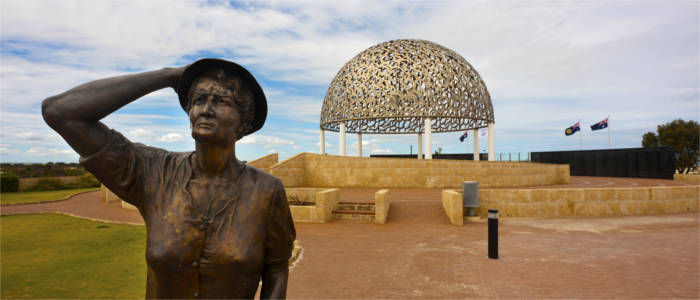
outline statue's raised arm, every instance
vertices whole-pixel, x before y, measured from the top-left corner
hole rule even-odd
[[[151,92],[168,87],[175,88],[182,73],[185,68],[164,68],[159,70],[107,78],[86,83],[73,88],[63,93],[45,99],[42,104],[42,113],[47,124],[61,135],[76,152],[82,156],[88,156],[98,151],[107,143],[109,136],[109,130],[100,120],[125,105]]]

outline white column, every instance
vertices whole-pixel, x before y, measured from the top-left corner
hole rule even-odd
[[[488,160],[490,161],[494,161],[495,159],[494,138],[494,123],[489,123],[488,126]]]
[[[338,125],[340,125],[339,144],[339,155],[342,156],[346,156],[346,127],[344,122],[342,122]]]
[[[474,155],[473,159],[474,161],[478,161],[480,160],[479,153],[479,136],[478,127],[477,129],[473,129],[473,151]]]
[[[320,135],[320,154],[325,154],[325,131],[322,129],[321,128]]]
[[[417,153],[418,151],[417,158],[420,159],[423,157],[422,148],[422,143],[423,143],[422,139],[422,135],[419,131],[418,136],[418,142],[417,146],[418,148]]]
[[[425,159],[432,159],[432,139],[431,124],[431,120],[430,118],[426,118],[424,119],[425,123],[425,136],[426,134],[425,141]]]
[[[362,157],[363,156],[362,149],[362,134],[360,133],[358,133],[357,141],[358,145],[358,157]]]

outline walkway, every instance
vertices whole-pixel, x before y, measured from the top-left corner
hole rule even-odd
[[[290,298],[354,299],[359,298],[595,298],[698,298],[700,291],[699,247],[700,243],[700,217],[696,214],[682,214],[630,217],[601,217],[546,219],[500,219],[500,260],[487,259],[487,225],[484,221],[458,226],[451,225],[442,210],[439,189],[395,189],[389,194],[392,202],[387,224],[381,225],[358,221],[336,221],[328,223],[296,223],[297,237],[304,249],[302,257],[290,275],[288,294]],[[98,191],[79,195],[68,200],[40,205],[1,206],[2,214],[61,212],[83,217],[133,223],[141,222],[138,212],[123,209],[117,204],[106,204],[100,201]],[[342,201],[367,201],[377,189],[342,189],[341,196]],[[576,178],[571,184],[582,186],[600,184],[584,178]],[[643,181],[636,184],[656,184],[654,180]],[[622,185],[619,180],[610,187]],[[678,183],[674,181],[661,181],[667,184]]]

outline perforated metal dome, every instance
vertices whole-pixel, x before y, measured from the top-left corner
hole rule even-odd
[[[363,51],[346,63],[339,71],[329,86],[322,107],[320,125],[322,130],[339,131],[339,122],[345,122],[347,132],[358,133],[418,133],[423,130],[423,118],[430,117],[433,121],[432,132],[448,132],[487,127],[488,123],[494,122],[493,107],[485,84],[477,72],[465,59],[455,52],[432,42],[421,40],[394,40],[375,45]]]

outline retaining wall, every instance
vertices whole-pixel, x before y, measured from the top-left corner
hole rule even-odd
[[[269,173],[270,171],[269,172],[270,167],[278,163],[278,155],[277,153],[274,153],[267,155],[246,163],[246,164],[257,168]]]
[[[500,217],[558,217],[581,216],[620,216],[647,215],[667,213],[698,212],[700,192],[700,186],[676,186],[672,187],[603,188],[571,189],[479,189],[479,207],[474,211],[482,217],[487,217],[487,209],[498,209]],[[451,190],[450,194],[443,192],[443,203],[447,197],[457,197],[461,200],[461,190]],[[456,215],[456,208],[452,208],[452,213]],[[446,210],[449,217],[450,212]]]
[[[300,153],[289,158],[270,167],[269,173],[275,176],[281,180],[285,188],[294,187],[300,187],[305,186],[304,182],[305,174],[305,160],[306,156],[305,153]]]
[[[569,183],[569,165],[558,165],[535,163],[513,162],[403,159],[395,158],[372,158],[324,155],[309,153],[301,153],[270,167],[270,173],[281,179],[285,187],[353,187],[384,188],[406,187],[437,188],[456,187],[466,180],[479,181],[480,187],[528,186]]]

